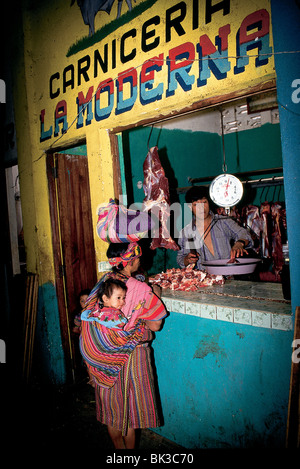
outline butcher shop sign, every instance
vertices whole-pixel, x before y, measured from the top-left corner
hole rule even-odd
[[[40,141],[42,142],[64,133],[68,130],[70,123],[76,120],[75,129],[97,123],[111,129],[122,118],[127,118],[128,122],[139,121],[146,113],[149,117],[157,115],[158,108],[162,112],[182,108],[207,98],[237,90],[275,78],[269,6],[269,2],[260,2],[265,8],[257,8],[257,4],[250,2],[224,0],[219,2],[194,0],[166,3],[157,1],[155,9],[149,17],[149,11],[120,29],[120,37],[109,37],[92,47],[85,50],[85,55],[73,60],[65,66],[52,72],[48,80],[48,103],[40,112]]]

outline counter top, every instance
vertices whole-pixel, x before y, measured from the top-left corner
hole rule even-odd
[[[267,327],[276,329],[287,330],[292,329],[291,302],[283,299],[281,284],[262,282],[257,282],[233,280],[227,280],[224,285],[215,285],[203,288],[196,292],[173,291],[169,289],[163,289],[161,296],[168,310],[170,311],[197,316],[204,318],[220,320],[251,325],[261,327]]]

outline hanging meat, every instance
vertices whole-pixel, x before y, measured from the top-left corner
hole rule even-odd
[[[271,238],[271,234],[272,230],[271,225],[271,207],[269,202],[263,202],[261,205],[260,209],[262,228],[261,238],[261,242],[262,256],[266,258],[270,258],[271,256],[272,247],[270,242]]]
[[[157,146],[150,148],[143,165],[144,178],[143,187],[145,195],[144,203],[144,211],[151,211],[151,213],[157,217],[159,226],[154,228],[154,234],[150,248],[153,249],[160,247],[177,251],[179,248],[171,236],[167,225],[170,214],[170,206],[169,183],[159,158]]]
[[[241,216],[236,206],[234,206],[230,208],[230,210],[229,217],[235,219],[233,220],[240,224],[241,224]],[[227,216],[226,209],[223,207],[217,207],[216,211],[218,215]]]
[[[282,249],[283,234],[285,219],[285,211],[280,203],[276,202],[271,205],[272,227],[272,247],[273,269],[276,277],[278,277],[284,263]]]
[[[258,254],[260,247],[260,240],[262,225],[258,206],[250,205],[246,205],[242,210],[242,218],[244,219],[244,223],[247,228],[249,228],[250,232],[254,245],[254,249]]]

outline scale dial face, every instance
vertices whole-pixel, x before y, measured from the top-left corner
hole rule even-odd
[[[227,208],[235,205],[241,200],[243,193],[243,186],[241,182],[238,178],[233,175],[229,174],[223,174],[216,177],[211,183],[209,190],[209,194],[213,202],[218,206]]]

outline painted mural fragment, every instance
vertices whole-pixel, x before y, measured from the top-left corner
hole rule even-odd
[[[96,14],[100,11],[104,11],[108,14],[110,14],[112,7],[116,0],[77,0],[77,3],[81,11],[82,17],[85,24],[89,26],[89,36],[94,35],[95,31],[94,23]],[[118,2],[117,18],[119,18],[121,14],[121,11],[123,0],[117,0]],[[126,0],[127,5],[130,12],[132,9],[132,0]],[[75,0],[72,0],[71,7],[75,2]]]

